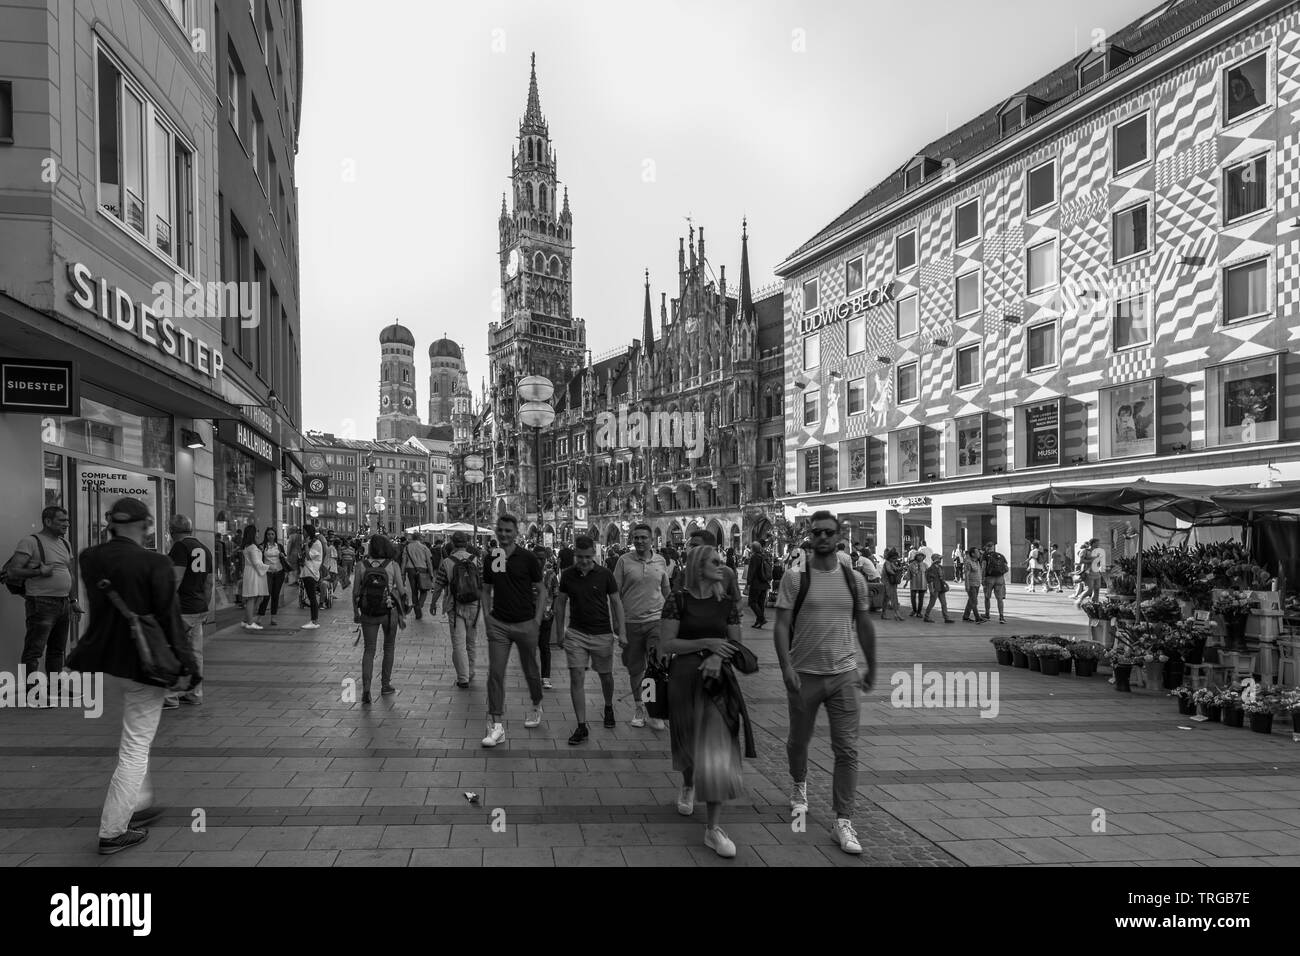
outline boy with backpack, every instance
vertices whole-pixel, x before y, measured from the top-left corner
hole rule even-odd
[[[985,619],[990,618],[991,599],[995,598],[999,612],[999,623],[1006,623],[1004,614],[1005,586],[1005,576],[1009,568],[1008,559],[996,550],[991,542],[984,545],[984,591]]]
[[[457,676],[456,685],[462,689],[467,688],[475,675],[476,646],[475,633],[480,614],[481,570],[474,556],[468,550],[469,537],[463,532],[455,532],[451,538],[452,552],[440,562],[431,592],[430,607],[435,609],[439,595],[448,592],[448,619],[453,649],[453,662]]]

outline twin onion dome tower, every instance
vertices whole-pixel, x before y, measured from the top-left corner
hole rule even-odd
[[[379,386],[379,406],[375,432],[380,440],[403,441],[410,437],[428,437],[429,426],[469,427],[470,395],[464,358],[460,345],[445,336],[432,343],[428,351],[431,366],[427,425],[420,421],[415,382],[415,338],[412,330],[398,321],[384,328],[380,333],[381,363]]]

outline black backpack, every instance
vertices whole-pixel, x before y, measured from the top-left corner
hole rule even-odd
[[[460,560],[456,560],[451,574],[450,587],[454,603],[458,605],[467,605],[479,602],[482,588],[481,574],[472,556]]]
[[[991,577],[1002,576],[1006,574],[1008,570],[1006,558],[997,552],[991,552],[986,560],[985,575]]]
[[[806,566],[801,572],[797,595],[792,609],[790,629],[790,644],[793,645],[795,638],[795,625],[800,610],[810,589],[811,577],[809,570]],[[851,595],[853,604],[853,614],[855,621],[859,610],[859,605],[855,577],[857,572],[840,562],[839,566]]]
[[[375,565],[368,565],[363,575],[358,596],[358,605],[361,615],[369,617],[382,617],[388,614],[392,605],[389,580],[386,568],[390,561],[386,559]]]
[[[0,570],[0,578],[11,594],[17,596],[26,597],[26,579],[11,578],[5,571]],[[46,558],[43,546],[39,535],[31,535],[37,544],[40,556],[40,564],[46,564]]]

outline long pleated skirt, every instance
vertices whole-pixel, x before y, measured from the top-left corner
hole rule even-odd
[[[738,728],[734,735],[720,711],[704,690],[703,677],[699,669],[702,659],[698,654],[674,656],[669,673],[670,737],[673,765],[694,787],[696,800],[702,802],[721,802],[734,799],[743,794],[742,757]]]

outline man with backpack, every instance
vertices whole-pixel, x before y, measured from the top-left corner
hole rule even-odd
[[[466,533],[457,531],[451,537],[452,551],[439,565],[430,596],[430,608],[436,608],[439,596],[445,592],[448,596],[448,622],[452,645],[457,688],[466,689],[475,676],[476,646],[476,630],[481,608],[482,575],[477,560],[468,549],[469,540]]]
[[[382,626],[384,634],[383,657],[381,673],[381,694],[387,696],[397,693],[391,682],[397,629],[405,626],[404,616],[410,601],[403,576],[395,559],[395,552],[390,542],[381,536],[374,536],[369,544],[369,556],[357,564],[353,586],[354,623],[360,624],[364,646],[362,667],[363,705],[371,704],[371,688],[378,632]]]
[[[857,741],[860,717],[858,689],[870,690],[876,669],[875,637],[868,609],[866,583],[861,575],[838,561],[836,543],[840,533],[840,520],[828,511],[817,511],[810,520],[813,550],[803,569],[786,571],[778,597],[774,642],[787,694],[789,721],[787,753],[792,782],[791,811],[796,817],[807,814],[807,758],[819,708],[825,706],[830,725],[831,745],[834,756],[833,789],[835,835],[843,852],[860,855],[862,849],[853,826],[858,772]],[[860,671],[859,647],[865,669]]]
[[[63,669],[70,622],[74,614],[79,614],[73,576],[73,553],[66,536],[69,525],[69,514],[63,507],[51,505],[41,512],[42,530],[20,540],[5,568],[4,583],[11,593],[25,598],[26,630],[21,662],[29,680],[38,672],[43,656],[49,686],[54,687],[57,676]]]
[[[983,587],[984,591],[985,619],[991,618],[991,599],[995,598],[999,611],[999,623],[1007,623],[1004,615],[1005,585],[1005,576],[1009,568],[1008,559],[996,550],[990,541],[983,546],[984,578]]]
[[[664,720],[657,718],[648,718],[642,700],[641,686],[648,658],[658,656],[659,625],[664,601],[670,593],[669,573],[665,560],[651,548],[651,527],[647,524],[638,522],[631,530],[633,549],[621,556],[614,570],[614,578],[623,606],[626,622],[624,633],[620,639],[623,663],[629,674],[634,702],[633,727],[643,727],[648,719],[653,730],[665,730]]]
[[[755,615],[754,628],[762,628],[766,623],[765,607],[773,573],[773,559],[762,541],[754,541],[747,567],[746,580],[749,607]]]
[[[416,620],[422,619],[424,599],[433,583],[434,562],[431,552],[421,539],[419,533],[413,533],[401,555],[401,566],[409,581]]]

